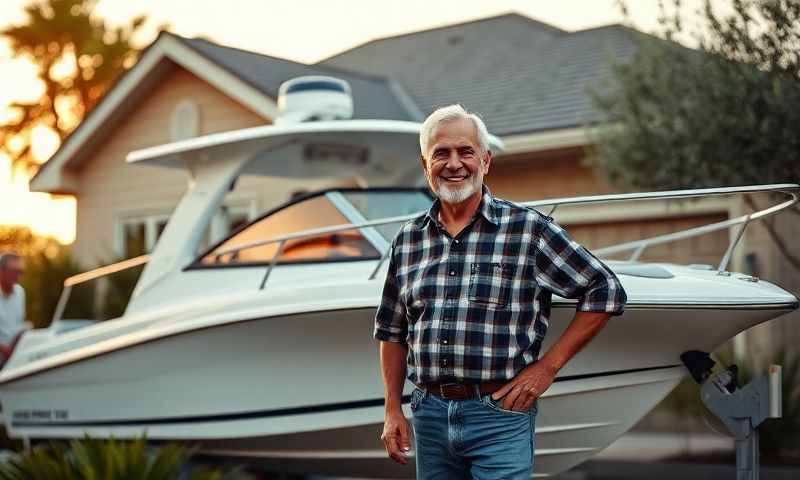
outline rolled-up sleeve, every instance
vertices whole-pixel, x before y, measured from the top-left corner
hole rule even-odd
[[[406,317],[406,310],[399,293],[397,274],[397,260],[395,257],[395,245],[393,241],[389,257],[389,265],[383,289],[382,298],[375,317],[374,338],[378,340],[406,344],[408,327]]]
[[[585,248],[570,237],[567,232],[548,217],[544,217],[539,221],[538,238],[536,243],[535,262],[536,280],[539,285],[553,293],[565,298],[578,299],[577,311],[602,312],[618,315],[623,313],[627,297],[619,279],[606,265],[594,256]]]

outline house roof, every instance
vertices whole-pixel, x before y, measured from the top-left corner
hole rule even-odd
[[[334,75],[350,82],[354,100],[354,117],[365,119],[416,120],[421,114],[400,85],[384,77],[344,71],[332,66],[308,65],[219,45],[200,39],[189,39],[163,32],[143,53],[135,66],[123,75],[112,88],[62,144],[58,150],[39,170],[30,182],[32,190],[56,193],[77,193],[77,180],[74,173],[89,153],[114,131],[113,125],[125,119],[125,114],[137,105],[137,101],[158,85],[160,79],[177,65],[189,71],[265,118],[274,118],[278,112],[276,101],[278,88],[283,81],[301,75]]]
[[[354,118],[373,119],[411,120],[416,118],[414,107],[410,110],[398,96],[398,85],[392,85],[391,81],[383,76],[344,70],[334,66],[320,65],[308,65],[288,60],[215,44],[205,39],[185,39],[177,37],[216,64],[228,70],[273,99],[277,99],[279,85],[288,80],[302,75],[323,75],[334,76],[347,81],[351,87],[354,104]]]
[[[600,114],[594,109],[588,89],[594,86],[600,87],[611,80],[610,59],[624,60],[634,53],[637,32],[620,24],[574,32],[567,32],[517,14],[512,13],[485,19],[372,41],[324,60],[320,64],[346,69],[384,75],[395,79],[404,86],[411,98],[423,112],[429,112],[441,105],[458,102],[481,115],[492,133],[503,135],[583,126],[601,120]]]
[[[492,134],[525,137],[571,131],[568,139],[526,139],[524,147],[586,143],[583,127],[602,119],[593,106],[587,88],[611,83],[609,60],[628,58],[635,50],[636,31],[617,25],[575,32],[568,32],[518,14],[511,13],[494,17],[376,40],[346,51],[313,65],[309,65],[219,45],[203,39],[189,39],[165,32],[143,53],[136,65],[118,81],[31,181],[31,189],[59,193],[76,193],[77,183],[74,173],[88,153],[114,132],[113,126],[175,65],[185,68],[265,118],[277,116],[276,93],[282,81],[301,75],[331,75],[349,81],[354,95],[354,118],[419,120],[438,106],[457,102],[482,115]]]

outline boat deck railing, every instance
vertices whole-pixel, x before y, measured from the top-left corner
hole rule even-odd
[[[666,191],[572,197],[523,202],[524,206],[534,208],[550,207],[547,215],[552,216],[559,207],[565,206],[657,200],[672,200],[731,195],[740,195],[762,193],[787,195],[786,200],[758,211],[722,221],[644,239],[593,249],[595,255],[602,257],[630,251],[629,261],[637,261],[647,248],[698,236],[725,229],[739,228],[730,240],[723,257],[717,267],[718,275],[728,275],[727,268],[734,250],[751,221],[767,218],[797,203],[800,198],[800,184],[773,184],[766,185]],[[259,289],[264,289],[270,276],[278,262],[284,246],[288,241],[356,229],[362,229],[406,222],[424,212],[418,212],[413,214],[384,218],[371,221],[316,228],[262,240],[244,243],[216,251],[215,255],[220,257],[256,247],[278,243],[277,252],[266,267]],[[66,279],[53,321],[61,319],[68,300],[71,288],[75,285],[96,279],[147,263],[148,255],[140,256],[73,276]],[[387,248],[370,274],[369,279],[374,279],[391,251]]]

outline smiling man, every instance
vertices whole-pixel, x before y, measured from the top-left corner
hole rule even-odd
[[[406,465],[411,445],[411,428],[400,408],[405,377],[416,384],[411,401],[417,473],[419,479],[529,479],[532,471],[537,400],[553,382],[559,370],[603,328],[610,316],[622,314],[627,296],[615,275],[547,216],[493,196],[482,182],[492,163],[488,132],[480,118],[455,104],[436,110],[424,121],[420,134],[421,162],[430,187],[438,198],[427,213],[404,224],[393,242],[381,304],[376,315],[374,336],[380,341],[380,359],[385,391],[385,421],[382,439],[391,459]],[[540,356],[540,348],[547,330],[552,294],[579,299],[575,316],[566,330],[547,352]]]

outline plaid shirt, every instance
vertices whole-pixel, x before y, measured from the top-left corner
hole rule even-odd
[[[408,378],[415,383],[429,382],[507,380],[536,360],[548,327],[552,293],[567,298],[578,298],[577,310],[622,314],[626,295],[617,277],[600,261],[575,241],[549,217],[538,212],[492,196],[485,186],[483,198],[473,220],[453,239],[438,220],[439,199],[428,212],[404,224],[392,243],[388,270],[380,305],[376,314],[374,335],[377,340],[408,344]]]

